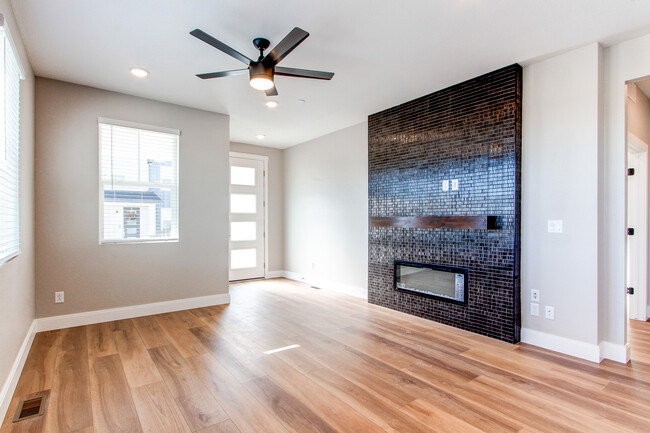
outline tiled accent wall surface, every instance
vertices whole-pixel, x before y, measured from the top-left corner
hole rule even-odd
[[[522,68],[518,65],[513,65],[369,116],[369,217],[442,215],[493,215],[498,217],[499,230],[487,230],[386,228],[369,227],[369,302],[513,343],[519,341],[520,319],[520,200]],[[468,302],[465,306],[393,290],[393,265],[394,259],[467,268],[469,272]],[[451,179],[459,179],[459,190],[451,191]],[[449,191],[442,191],[442,182],[449,179]]]

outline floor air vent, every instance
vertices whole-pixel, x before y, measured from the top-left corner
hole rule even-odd
[[[18,406],[18,408],[14,417],[13,422],[16,422],[35,417],[40,416],[43,414],[45,407],[45,396],[40,396],[38,397],[21,400]]]

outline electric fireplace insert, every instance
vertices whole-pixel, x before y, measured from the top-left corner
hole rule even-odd
[[[400,291],[422,296],[434,298],[444,301],[462,304],[467,304],[468,273],[468,269],[396,260],[394,263],[394,289]]]

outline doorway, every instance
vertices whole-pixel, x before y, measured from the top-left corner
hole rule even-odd
[[[267,258],[266,234],[267,230],[267,213],[266,209],[267,199],[266,175],[268,161],[267,157],[254,155],[230,153],[230,202],[229,225],[229,277],[230,281],[265,277]]]

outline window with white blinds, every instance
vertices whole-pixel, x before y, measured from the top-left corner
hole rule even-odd
[[[19,135],[20,87],[21,73],[19,64],[5,30],[4,26],[0,26],[0,149],[0,263],[5,262],[20,253],[19,216]],[[5,23],[0,15],[0,25]]]
[[[99,133],[101,172],[100,211],[100,243],[126,242],[177,241],[179,236],[178,158],[179,131],[170,129],[151,127],[106,119],[99,119]]]

